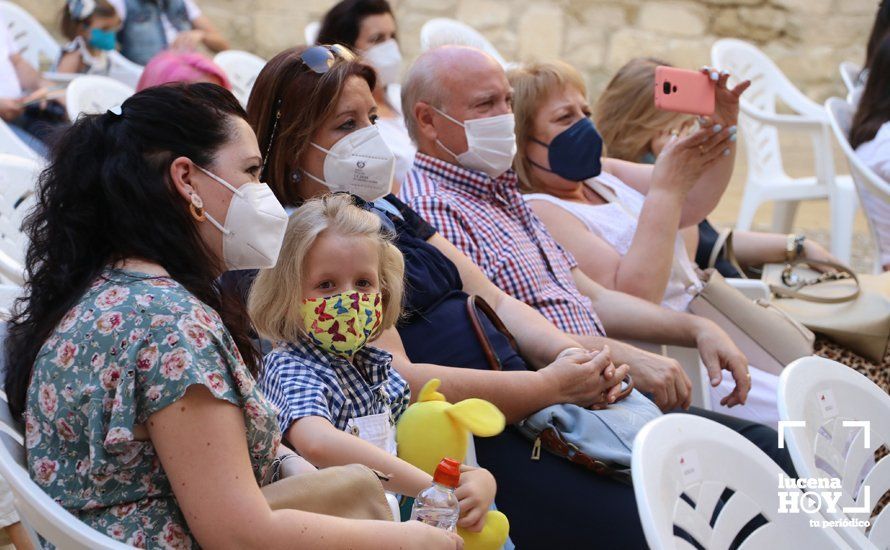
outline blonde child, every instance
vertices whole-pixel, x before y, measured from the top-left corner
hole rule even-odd
[[[431,476],[396,457],[395,424],[410,402],[407,382],[391,367],[391,354],[366,344],[398,321],[403,290],[404,261],[400,252],[381,231],[381,221],[375,214],[354,205],[350,195],[338,194],[310,200],[292,214],[277,266],[259,273],[249,296],[249,313],[259,333],[277,345],[264,359],[260,384],[266,397],[279,408],[279,423],[285,438],[301,455],[319,468],[358,462],[391,476],[383,485],[390,491],[413,497],[431,484]],[[457,493],[461,509],[460,527],[480,531],[495,494],[495,480],[485,469],[464,467]]]
[[[67,0],[66,5],[63,9],[61,26],[62,34],[70,41],[65,45],[55,68],[57,72],[65,73],[108,74],[110,66],[107,52],[115,49],[117,44],[116,34],[120,27],[122,20],[116,8],[107,0]]]

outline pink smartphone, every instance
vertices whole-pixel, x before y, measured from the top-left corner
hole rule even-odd
[[[715,108],[715,83],[706,74],[696,71],[664,66],[657,66],[655,73],[655,84],[654,95],[656,108],[663,110],[705,116],[713,115]]]

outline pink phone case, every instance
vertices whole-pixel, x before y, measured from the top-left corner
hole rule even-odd
[[[669,111],[706,116],[713,115],[715,108],[715,83],[706,75],[700,72],[663,66],[657,66],[655,74],[655,84],[654,95],[656,108]]]

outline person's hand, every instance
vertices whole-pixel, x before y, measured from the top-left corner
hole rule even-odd
[[[194,28],[193,30],[185,31],[178,33],[169,49],[182,52],[190,52],[197,51],[202,44],[205,37],[205,32]]]
[[[23,113],[24,109],[22,102],[18,99],[10,98],[0,98],[0,117],[5,121],[9,122],[16,119]]]
[[[458,526],[473,532],[480,532],[484,526],[486,515],[494,500],[497,487],[494,477],[485,469],[461,465],[460,484],[455,491],[455,496],[459,499],[461,517],[458,522]]]
[[[704,172],[713,164],[731,153],[731,148],[735,141],[737,130],[736,126],[725,127],[704,119],[697,131],[681,136],[673,136],[665,145],[656,161],[652,177],[650,191],[665,191],[679,194],[680,199],[685,199],[686,194],[696,185]]]
[[[748,369],[748,362],[745,356],[722,329],[711,321],[703,318],[698,318],[699,327],[696,333],[696,343],[701,359],[707,370],[711,385],[715,387],[719,385],[722,379],[722,369],[730,372],[735,382],[735,387],[730,394],[721,399],[720,404],[729,407],[744,404],[751,387],[751,379]]]
[[[628,365],[613,366],[611,359],[611,351],[607,345],[600,351],[589,351],[581,350],[558,359],[538,372],[547,379],[559,399],[558,403],[571,403],[585,408],[597,405],[604,405],[614,402],[623,387],[621,383],[629,371]]]
[[[630,366],[630,370],[637,390],[650,394],[654,403],[664,412],[678,408],[688,409],[691,404],[692,394],[692,383],[679,363],[673,359],[633,347],[627,346],[623,358]]]
[[[737,125],[739,110],[739,98],[751,84],[751,80],[746,80],[729,89],[728,84],[728,80],[732,75],[726,71],[719,71],[715,68],[706,66],[701,68],[701,72],[708,76],[711,80],[715,82],[715,112],[710,118],[712,123],[721,125],[724,128]]]
[[[455,533],[449,532],[414,520],[397,524],[403,531],[407,548],[421,548],[425,550],[463,550],[463,539]]]

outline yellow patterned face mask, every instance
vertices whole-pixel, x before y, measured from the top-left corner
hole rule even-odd
[[[312,340],[326,351],[349,358],[364,346],[371,335],[375,333],[382,321],[382,297],[380,293],[362,293],[354,292],[345,292],[322,298],[304,299],[301,305],[301,314],[305,329]]]

